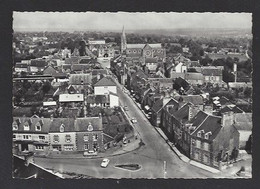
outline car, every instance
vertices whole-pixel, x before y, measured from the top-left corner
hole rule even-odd
[[[131,121],[133,123],[137,123],[137,120],[134,118],[132,118]]]
[[[98,153],[93,150],[89,150],[91,151],[87,151],[82,154],[85,156],[96,156],[97,154]]]
[[[128,111],[128,107],[126,106],[124,106],[124,110],[127,111]]]
[[[108,165],[110,161],[108,158],[104,158],[101,163],[101,167],[106,168]]]

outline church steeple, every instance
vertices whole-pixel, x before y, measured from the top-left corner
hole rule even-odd
[[[123,27],[121,37],[121,53],[123,54],[125,52],[127,44],[126,37],[125,33],[124,26]]]

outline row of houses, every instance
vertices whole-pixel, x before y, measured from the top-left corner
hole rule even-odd
[[[185,91],[190,90],[190,86],[188,82],[179,82],[179,80],[186,81],[182,79],[178,79],[178,81],[168,78],[151,78],[141,70],[132,73],[129,85],[130,91],[132,91],[137,102],[141,102],[141,107],[147,112],[151,112],[150,120],[153,125],[161,128],[172,142],[187,156],[191,159],[212,167],[221,168],[223,164],[235,159],[239,149],[244,149],[247,142],[252,132],[252,122],[248,122],[250,119],[250,114],[245,113],[225,98],[218,99],[218,102],[222,104],[222,108],[217,110],[213,103],[206,103],[206,98],[202,95],[182,95],[174,89],[174,85],[178,84]],[[237,121],[242,117],[247,117],[246,121]]]
[[[13,139],[14,149],[16,153],[31,152],[35,152],[36,154],[47,155],[49,151],[60,151],[69,152],[69,151],[76,152],[88,152],[93,151],[97,152],[104,151],[109,143],[114,139],[108,135],[103,133],[102,117],[95,117],[73,118],[39,118],[38,116],[34,116],[30,118],[24,117],[14,117],[12,126],[13,132]]]

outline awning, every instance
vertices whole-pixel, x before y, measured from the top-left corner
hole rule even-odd
[[[33,141],[29,140],[28,141],[24,140],[14,140],[16,141],[12,141],[15,143],[22,144],[33,144]]]

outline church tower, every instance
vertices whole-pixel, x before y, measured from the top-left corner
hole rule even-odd
[[[127,44],[125,32],[124,27],[123,25],[123,28],[121,36],[121,52],[122,54],[125,53]]]

